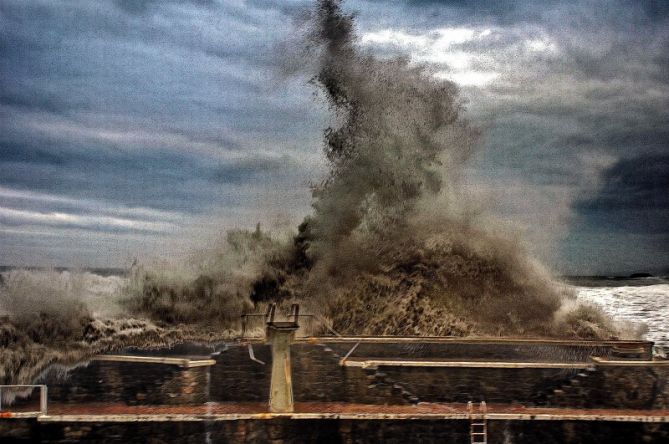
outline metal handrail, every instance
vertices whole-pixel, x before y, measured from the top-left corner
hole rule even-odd
[[[342,335],[329,326],[326,320],[326,319],[319,315],[310,315],[313,316],[320,320],[327,329],[336,336],[338,337],[342,337]]]
[[[261,364],[263,365],[267,364],[264,361],[260,360],[255,357],[254,351],[252,347],[252,345],[250,342],[246,345],[248,346],[248,351],[250,359],[253,361]]]
[[[3,389],[18,388],[34,388],[36,387],[40,389],[40,410],[37,412],[19,412],[25,414],[31,414],[35,413],[41,415],[47,415],[47,386],[43,384],[15,384],[13,385],[0,385],[0,411],[2,411]]]
[[[346,361],[358,347],[360,344],[360,342],[357,342],[346,354],[340,361],[340,365],[344,365]]]
[[[247,327],[248,318],[253,317],[264,317],[266,322],[273,322],[276,314],[277,306],[275,302],[268,305],[265,313],[244,313],[241,315],[242,325],[241,334],[238,339],[242,341],[245,339]],[[337,337],[342,337],[342,335],[336,331],[330,326],[325,318],[317,314],[301,314],[299,304],[291,304],[290,308],[287,313],[287,317],[292,319],[297,324],[300,318],[314,318],[320,320],[325,328]]]
[[[258,313],[245,313],[241,315],[242,323],[242,330],[240,339],[243,340],[246,332],[246,326],[248,317],[264,317],[266,321],[271,321],[274,319],[276,307],[276,304],[272,303],[269,304],[265,313],[264,314]]]

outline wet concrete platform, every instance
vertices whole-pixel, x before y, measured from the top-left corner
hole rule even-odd
[[[306,402],[295,404],[295,411],[291,413],[270,413],[265,403],[209,403],[201,405],[174,405],[130,406],[119,404],[97,404],[93,403],[60,405],[50,405],[48,414],[37,416],[39,422],[158,422],[223,421],[246,419],[259,420],[281,418],[302,419],[403,420],[432,420],[437,419],[466,420],[483,417],[481,413],[469,414],[467,404],[421,403],[414,405],[380,405],[339,403]],[[669,409],[637,410],[609,409],[581,409],[525,407],[520,405],[496,404],[488,404],[485,418],[491,420],[591,421],[638,422],[669,423]]]
[[[592,365],[586,363],[548,362],[539,360],[533,361],[492,361],[488,359],[470,359],[466,360],[446,359],[423,359],[395,358],[391,359],[383,358],[355,357],[349,357],[340,361],[341,366],[366,368],[373,367],[418,367],[422,368],[435,367],[478,368],[540,368],[575,369],[583,369]]]

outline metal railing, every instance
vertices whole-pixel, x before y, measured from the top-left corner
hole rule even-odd
[[[258,337],[247,337],[246,334],[247,333],[249,320],[253,318],[264,318],[264,323],[269,323],[274,322],[277,314],[277,303],[270,303],[265,313],[245,313],[241,315],[242,325],[241,333],[239,340],[243,341],[245,339],[258,339]],[[300,313],[300,309],[299,304],[291,304],[289,311],[284,313],[285,317],[297,324],[301,318],[306,318],[312,321],[315,319],[319,320],[326,329],[335,336],[340,337],[342,336],[330,326],[326,319],[319,315],[315,314],[306,314]],[[309,337],[312,335],[302,336],[305,337]],[[307,328],[311,328],[310,324]]]
[[[17,415],[26,416],[30,416],[47,415],[47,385],[0,385],[0,414],[9,414],[13,416]],[[40,391],[39,402],[39,410],[32,411],[30,410],[22,410],[12,411],[8,401],[18,398],[24,398],[32,395],[32,391],[26,396],[27,389],[33,389],[38,387]],[[13,397],[9,394],[13,393]]]

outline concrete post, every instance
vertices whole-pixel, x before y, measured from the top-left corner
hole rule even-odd
[[[294,337],[294,334],[298,327],[297,322],[271,322],[267,324],[267,339],[271,345],[272,355],[272,367],[270,393],[269,408],[271,412],[284,413],[294,412],[291,368],[290,355],[290,345]]]
[[[47,385],[40,385],[40,414],[42,415],[46,415],[47,413]]]

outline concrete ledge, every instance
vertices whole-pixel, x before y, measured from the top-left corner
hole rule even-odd
[[[32,412],[16,412],[4,411],[0,411],[0,419],[13,419],[32,418],[36,418],[42,414],[38,411]]]
[[[669,360],[650,360],[652,361],[644,360],[612,360],[604,358],[596,357],[591,357],[591,359],[597,366],[636,367],[669,367]]]
[[[347,367],[360,367],[364,368],[373,367],[426,367],[435,368],[439,367],[462,368],[510,368],[514,369],[525,368],[531,368],[582,369],[591,366],[586,363],[537,362],[512,362],[490,361],[445,361],[431,360],[433,361],[407,360],[369,359],[362,360],[354,358],[349,358],[346,360],[340,360],[340,365]]]
[[[136,406],[112,405],[103,403],[55,406],[47,414],[39,416],[37,420],[41,422],[151,422],[268,420],[280,418],[300,420],[305,419],[397,420],[465,420],[482,418],[484,414],[479,410],[470,413],[468,403],[419,403],[415,405],[386,405],[351,403],[308,402],[295,404],[295,412],[278,413],[270,412],[266,403],[255,403],[219,403],[185,406],[157,405]],[[528,407],[518,404],[487,404],[485,418],[492,420],[595,421],[636,422],[669,422],[669,409],[580,409],[545,407]]]
[[[560,421],[594,421],[617,422],[634,422],[665,423],[669,422],[669,415],[623,415],[616,415],[580,414],[543,414],[539,413],[535,414],[518,414],[492,413],[485,416],[487,420],[537,420]]]
[[[323,419],[368,420],[460,420],[481,419],[483,415],[471,415],[464,413],[321,413],[271,413],[237,414],[199,414],[193,415],[185,414],[163,415],[154,414],[138,415],[45,415],[37,417],[37,422],[166,422],[232,421],[241,420],[261,420],[284,419],[304,420]],[[484,416],[488,421],[501,420],[544,421],[587,421],[665,423],[669,422],[669,415],[635,414],[624,414],[616,415],[591,413],[549,413],[530,412],[526,413],[489,413]]]
[[[97,361],[120,362],[143,363],[177,365],[186,368],[209,366],[215,365],[216,361],[212,359],[193,359],[185,358],[163,357],[137,356],[131,355],[97,355],[91,359]]]
[[[309,337],[297,338],[294,342],[321,343],[354,343],[358,342],[365,343],[453,343],[508,344],[549,345],[582,346],[627,346],[646,347],[651,346],[654,342],[639,340],[576,340],[554,339],[530,338],[484,337],[428,336],[422,337],[392,336],[327,336],[323,337]]]

